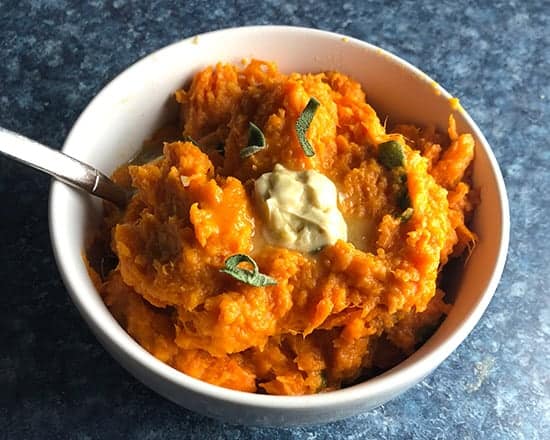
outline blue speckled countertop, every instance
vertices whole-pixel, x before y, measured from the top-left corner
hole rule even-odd
[[[400,438],[409,439],[550,439],[550,263],[547,224],[550,213],[550,3],[543,1],[468,2],[463,0],[365,2],[360,0],[323,2],[235,1],[140,2],[124,1],[24,1],[4,0],[0,2],[0,125],[59,148],[79,113],[108,80],[147,53],[184,37],[219,28],[255,24],[293,24],[336,31],[377,44],[420,67],[456,96],[485,133],[501,165],[510,198],[512,226],[510,253],[500,286],[485,315],[467,340],[427,379],[398,398],[368,413],[329,425],[289,429],[250,428],[223,424],[187,411],[159,397],[124,371],[95,340],[69,299],[55,265],[50,245],[47,224],[48,177],[0,157],[0,284],[0,438],[156,439],[211,438],[246,439]]]

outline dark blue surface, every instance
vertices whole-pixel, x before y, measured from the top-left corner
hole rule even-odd
[[[219,28],[256,24],[293,24],[336,31],[374,43],[402,57],[421,68],[460,99],[490,141],[503,170],[511,204],[512,232],[508,262],[496,295],[474,332],[433,375],[400,397],[375,410],[344,421],[323,426],[279,430],[230,426],[199,416],[162,399],[129,376],[98,344],[69,300],[54,263],[47,228],[48,178],[0,157],[0,284],[0,438],[16,439],[31,438],[125,438],[140,439],[189,438],[272,439],[375,438],[550,439],[550,267],[548,231],[550,212],[550,25],[548,1],[484,2],[483,8],[466,1],[323,2],[307,0],[296,3],[237,1],[142,2],[140,7],[129,1],[100,2],[0,0],[0,125],[59,148],[79,113],[108,80],[145,54],[184,37]]]

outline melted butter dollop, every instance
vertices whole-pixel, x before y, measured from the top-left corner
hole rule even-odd
[[[264,229],[264,235],[267,241],[274,245],[306,252],[314,251],[324,246],[333,244],[339,239],[347,241],[347,225],[337,206],[337,191],[335,185],[325,175],[313,170],[297,172],[289,170],[280,164],[276,164],[272,172],[266,173],[259,177],[255,183],[255,191],[257,202],[261,209],[266,225]]]

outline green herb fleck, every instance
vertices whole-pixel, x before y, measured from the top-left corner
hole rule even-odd
[[[191,137],[192,136],[184,135],[182,138],[183,142],[190,142],[196,146],[199,146],[198,142]]]
[[[406,223],[412,216],[414,212],[413,208],[411,207],[406,208],[399,217],[402,223]]]
[[[396,187],[396,203],[401,212],[398,217],[402,223],[406,222],[412,217],[413,213],[412,204],[408,190],[407,181],[407,175],[405,167],[405,157],[403,148],[397,141],[388,141],[378,145],[378,161],[385,167],[391,171],[392,178],[394,187]]]
[[[396,185],[398,185],[398,189],[397,193],[396,200],[397,205],[401,212],[399,218],[403,224],[406,222],[412,217],[413,212],[412,203],[408,189],[407,182],[407,176],[404,168],[400,167],[399,169],[399,173],[394,173],[395,177]]]
[[[319,392],[324,390],[326,389],[328,385],[328,381],[327,376],[325,371],[324,370],[320,372],[320,385],[317,391]]]
[[[397,182],[402,185],[406,186],[407,184],[407,176],[406,171],[404,167],[401,167],[396,170],[394,170],[395,180]]]
[[[240,150],[240,157],[244,159],[265,148],[266,144],[264,135],[258,126],[251,122],[249,122],[249,132],[248,145]]]
[[[389,169],[397,168],[404,166],[405,162],[405,158],[402,146],[398,142],[394,141],[388,141],[383,143],[378,146],[378,161],[384,166]]]
[[[273,278],[259,272],[258,264],[250,257],[244,254],[236,254],[225,259],[225,266],[220,271],[229,275],[242,282],[255,286],[277,285],[277,281]],[[240,264],[246,262],[253,266],[253,270],[244,269],[237,266]]]
[[[308,102],[306,106],[298,118],[295,125],[296,133],[300,144],[306,156],[310,157],[314,156],[315,152],[313,148],[309,142],[306,138],[306,133],[320,104],[317,98],[311,97]]]
[[[399,187],[397,194],[397,199],[396,201],[399,208],[403,211],[411,207],[411,202],[408,190],[407,181],[407,176],[404,169],[400,169],[400,173],[398,174],[396,179],[396,183]]]
[[[398,194],[397,203],[398,205],[401,210],[405,210],[411,207],[411,202],[408,190],[406,187],[402,189],[402,191]]]

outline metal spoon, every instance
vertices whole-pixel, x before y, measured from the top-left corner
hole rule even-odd
[[[98,170],[80,161],[28,138],[0,127],[0,152],[13,159],[46,173],[67,184],[109,201],[122,208],[126,206],[132,193],[111,180]]]

